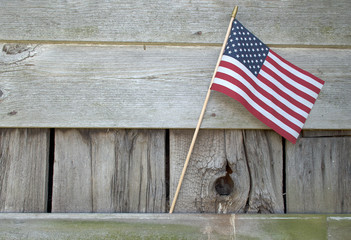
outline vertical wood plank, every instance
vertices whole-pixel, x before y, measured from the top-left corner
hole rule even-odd
[[[247,212],[252,213],[284,213],[283,186],[283,154],[282,139],[279,135],[272,131],[262,130],[246,130],[244,139],[247,159],[249,168],[251,184]]]
[[[351,142],[351,137],[321,137],[319,138],[302,138],[294,145],[287,142],[286,146],[287,180],[287,213],[351,213]]]
[[[0,129],[0,212],[47,212],[48,176],[49,142],[49,129]]]
[[[250,131],[232,130],[201,130],[198,137],[178,199],[174,212],[200,212],[221,213],[236,212],[265,213],[284,213],[282,186],[283,182],[282,171],[282,139],[272,131],[264,131],[254,130]],[[187,152],[190,145],[192,130],[170,130],[170,196],[173,197]]]
[[[56,130],[56,136],[54,176],[53,207],[53,212],[164,212],[166,207],[165,170],[165,130],[75,130]]]
[[[92,180],[91,143],[88,130],[68,129],[57,129],[55,132],[55,155],[54,166],[53,185],[52,208],[52,212],[92,212],[93,208],[92,193]]]

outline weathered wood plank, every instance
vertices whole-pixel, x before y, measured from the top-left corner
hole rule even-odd
[[[300,239],[318,240],[323,239],[346,239],[351,229],[351,215],[337,215],[333,216],[323,215],[252,215],[248,214],[242,215],[220,214],[109,214],[1,214],[0,219],[0,239],[53,239],[57,240],[64,239],[197,239],[285,239],[289,240]]]
[[[351,183],[351,137],[328,137],[326,138],[302,138],[294,145],[286,143],[286,187],[287,213],[351,213]]]
[[[222,43],[234,4],[232,1],[199,0],[186,0],[178,1],[154,0],[145,2],[135,1],[91,1],[87,2],[77,1],[62,2],[52,1],[27,1],[14,0],[10,1],[1,1],[0,16],[1,27],[0,40],[83,41],[150,42],[165,42]],[[337,4],[326,2],[302,0],[282,1],[252,1],[240,0],[235,2],[239,7],[238,18],[261,39],[269,44],[350,45],[351,20],[349,15],[350,1],[346,0],[339,0]]]
[[[201,130],[199,134],[177,201],[175,212],[198,212],[221,213],[238,212],[261,213],[284,213],[282,186],[282,150],[281,137],[271,131],[265,131],[253,130],[249,131],[229,130]],[[193,131],[187,130],[170,130],[170,195],[172,200],[178,181],[190,143]]]
[[[49,130],[45,129],[0,129],[0,212],[47,212],[48,171],[49,149]]]
[[[166,203],[165,174],[165,130],[68,130],[58,129],[55,135],[55,154],[52,212],[164,212]]]
[[[0,57],[1,70],[0,75],[0,127],[32,127],[139,128],[195,128],[219,51],[219,47],[189,47],[143,46],[77,45],[58,45],[26,46],[20,45],[16,48],[17,54],[9,54],[2,51]],[[351,129],[351,111],[350,107],[351,97],[351,83],[350,78],[351,50],[321,49],[288,49],[283,48],[275,50],[297,65],[315,74],[326,81],[321,93],[303,129]],[[241,104],[218,92],[213,92],[211,96],[202,127],[207,128],[232,128],[265,129],[268,128],[250,114]]]

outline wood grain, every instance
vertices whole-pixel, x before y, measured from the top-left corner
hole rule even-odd
[[[0,129],[0,212],[47,212],[48,171],[49,149],[49,130],[45,129]]]
[[[135,42],[209,43],[221,44],[223,40],[234,4],[239,5],[238,19],[266,43],[271,44],[340,45],[350,45],[351,20],[349,16],[350,0],[338,0],[337,4],[331,4],[327,2],[303,0],[280,1],[267,1],[241,0],[235,1],[197,0],[188,1],[184,0],[179,1],[153,0],[145,2],[132,0],[124,1],[94,1],[84,2],[75,0],[67,2],[47,1],[27,1],[13,0],[11,1],[1,1],[0,16],[0,22],[3,23],[0,32],[0,40],[29,40],[52,41]]]
[[[350,185],[351,179],[350,171],[351,171],[351,137],[321,137],[319,138],[300,138],[295,146],[286,142],[286,155],[287,173],[286,177],[287,203],[287,213],[351,213],[351,199],[350,195],[351,189]]]
[[[219,52],[219,47],[186,47],[146,46],[145,50],[142,46],[78,45],[27,45],[18,47],[18,54],[7,54],[3,52],[0,58],[0,90],[2,94],[0,98],[0,127],[49,127],[80,128],[194,128],[198,119]],[[326,83],[303,129],[351,129],[351,114],[350,103],[351,78],[349,70],[351,66],[351,50],[321,49],[290,49],[280,48],[274,50],[299,66],[325,80]],[[241,104],[219,92],[212,92],[202,126],[204,128],[226,128],[267,129],[267,127],[250,114]]]
[[[174,212],[196,212],[219,213],[241,212],[252,213],[283,213],[284,209],[282,188],[283,180],[282,152],[281,137],[271,131],[253,130],[249,131],[231,130],[201,130],[199,134],[179,195]],[[188,130],[170,130],[170,195],[172,200],[186,155],[191,141],[192,131]]]
[[[96,130],[58,129],[55,134],[55,155],[52,212],[164,212],[166,195],[165,182],[165,142],[164,130]]]

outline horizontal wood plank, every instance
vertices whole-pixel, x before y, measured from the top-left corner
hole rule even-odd
[[[222,43],[234,4],[240,6],[237,18],[266,43],[270,44],[345,45],[350,45],[351,20],[349,13],[351,6],[349,0],[338,0],[337,4],[331,4],[327,2],[302,0],[282,1],[253,1],[239,0],[235,2],[231,1],[201,0],[184,0],[178,1],[154,0],[143,2],[134,0],[122,1],[95,1],[84,2],[75,0],[67,2],[47,1],[23,1],[17,0],[7,1],[1,0],[0,21],[2,25],[0,29],[0,40],[29,40],[52,41],[101,41],[124,42],[164,42],[187,43]]]
[[[141,46],[81,45],[6,45],[7,52],[2,51],[0,57],[0,127],[39,127],[106,128],[194,128],[201,110],[219,52],[219,47]],[[351,94],[351,78],[350,74],[351,50],[325,49],[308,49],[298,48],[292,49],[278,48],[274,50],[297,65],[327,81],[304,127],[306,129],[351,129]],[[212,92],[203,123],[203,128],[234,128],[263,129],[267,128],[247,111],[241,104],[218,92]]]
[[[347,239],[351,232],[351,215],[280,215],[276,214],[270,215],[253,215],[247,214],[243,215],[223,214],[152,214],[1,214],[0,219],[0,239],[53,239],[57,240],[66,239],[290,239],[306,239],[313,240],[328,239],[332,240]]]

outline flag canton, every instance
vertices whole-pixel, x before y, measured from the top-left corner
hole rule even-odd
[[[249,70],[256,76],[257,76],[262,66],[269,51],[269,48],[262,42],[244,27],[238,20],[234,20],[232,26],[231,32],[228,39],[224,54],[232,57],[236,59],[242,63]]]

